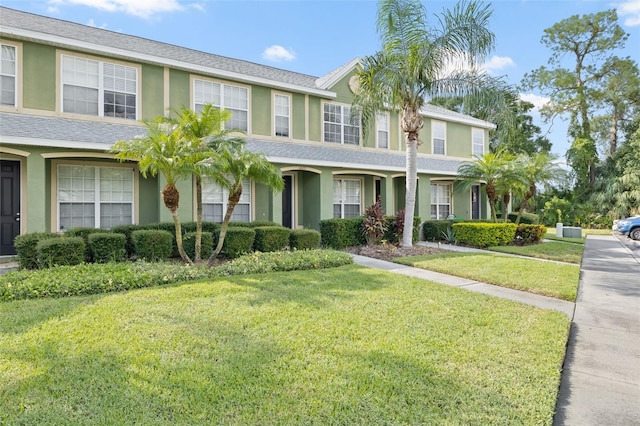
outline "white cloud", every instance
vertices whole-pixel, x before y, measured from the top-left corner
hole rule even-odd
[[[89,20],[86,25],[97,28],[105,29],[107,28],[107,24],[103,24],[100,26],[96,25],[94,20],[93,19],[89,19]]]
[[[61,5],[81,5],[95,8],[102,11],[113,12],[121,12],[138,17],[147,18],[159,13],[179,11],[184,9],[178,0],[49,0],[49,4],[53,7],[57,7]]]
[[[530,94],[525,94],[521,93],[520,95],[519,93],[519,98],[524,101],[532,103],[536,109],[539,109],[544,106],[551,101],[550,100],[549,98],[529,93]]]
[[[624,18],[624,25],[629,26],[640,26],[640,0],[627,0],[619,5],[617,9],[618,15]]]
[[[505,68],[515,66],[515,63],[510,57],[492,56],[489,61],[485,62],[482,66],[487,72],[492,73]]]
[[[264,50],[262,55],[263,59],[276,62],[285,61],[290,61],[296,58],[295,51],[291,50],[278,45],[272,45]]]

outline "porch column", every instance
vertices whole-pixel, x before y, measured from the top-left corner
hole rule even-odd
[[[52,217],[47,221],[48,212],[47,207],[47,198],[52,203],[56,203],[55,185],[47,185],[46,173],[47,172],[45,159],[41,155],[33,154],[26,157],[26,183],[22,184],[26,187],[26,201],[25,199],[23,214],[20,220],[26,222],[23,226],[23,232],[30,233],[51,231],[56,232],[56,225],[57,219]],[[50,190],[52,192],[49,198],[47,195]],[[26,209],[26,216],[24,213]]]

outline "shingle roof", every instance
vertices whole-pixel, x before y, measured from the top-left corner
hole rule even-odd
[[[5,144],[49,146],[53,148],[81,148],[107,151],[117,140],[128,140],[145,133],[145,128],[139,124],[120,124],[95,121],[0,112],[0,143]],[[267,141],[268,140],[248,139],[247,146],[251,151],[264,153],[271,162],[293,164],[301,166],[329,167],[368,170],[375,170],[383,172],[404,172],[406,163],[404,152],[344,146],[340,145]],[[417,162],[418,172],[454,175],[462,160],[429,156],[418,156]]]

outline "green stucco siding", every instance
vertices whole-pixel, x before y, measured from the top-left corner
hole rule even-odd
[[[190,92],[190,88],[189,73],[172,69],[170,72],[170,104],[172,109],[180,109],[183,107],[192,108]]]
[[[272,134],[271,129],[272,105],[271,91],[270,89],[262,86],[253,86],[251,90],[251,131],[253,134],[270,136]]]
[[[161,200],[159,181],[157,177],[152,177],[150,176],[146,178],[139,176],[139,224],[145,224],[156,223],[160,221],[160,209],[164,207]]]
[[[291,113],[292,133],[293,138],[303,140],[306,138],[306,108],[305,95],[297,94],[293,94],[292,99],[292,109]]]
[[[309,140],[314,141],[321,141],[322,129],[321,131],[322,123],[322,108],[321,99],[314,96],[309,96]]]
[[[321,190],[321,175],[309,172],[303,172],[300,177],[301,196],[299,204],[305,207],[300,209],[302,214],[302,225],[306,228],[319,230],[319,225],[321,218],[320,206]]]
[[[275,220],[273,217],[273,204],[271,198],[271,193],[270,189],[266,186],[262,184],[256,183],[254,186],[255,193],[253,198],[255,215],[252,220],[259,221]],[[276,221],[280,221],[279,219]]]
[[[27,108],[51,111],[55,111],[56,107],[55,103],[56,85],[56,52],[55,48],[48,46],[24,42],[23,45],[23,64],[22,68],[23,84],[23,106]]]
[[[432,129],[431,123],[431,119],[427,118],[424,118],[424,125],[419,135],[419,137],[422,143],[418,148],[418,152],[422,154],[432,154],[431,128]]]
[[[390,149],[396,151],[401,149],[400,142],[400,137],[401,133],[399,127],[400,125],[399,114],[392,112],[390,114],[390,126],[389,145]]]
[[[447,156],[462,157],[471,157],[471,127],[468,125],[457,123],[447,123],[447,127],[446,142],[447,146],[446,150]]]
[[[141,119],[147,120],[164,115],[164,71],[163,67],[148,65],[143,65],[141,74],[142,92],[142,105],[141,110],[142,114]]]

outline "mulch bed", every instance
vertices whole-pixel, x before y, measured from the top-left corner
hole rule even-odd
[[[397,247],[397,246],[390,244],[386,244],[382,245],[347,247],[345,250],[350,253],[387,261],[392,261],[394,258],[410,256],[425,255],[445,253],[450,252],[446,250],[424,246],[422,245],[414,245],[410,248]]]

